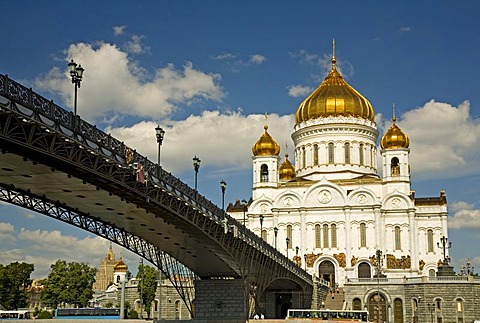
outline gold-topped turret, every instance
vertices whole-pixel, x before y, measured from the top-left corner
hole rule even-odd
[[[285,159],[284,161],[279,168],[279,179],[282,181],[287,181],[292,179],[295,175],[295,169],[291,162],[289,161],[288,157],[288,153],[285,153]]]
[[[252,151],[254,156],[269,156],[276,155],[278,156],[280,152],[280,148],[278,144],[271,136],[268,132],[268,127],[266,124],[264,127],[265,132],[264,133],[254,145],[253,144]]]
[[[380,144],[382,149],[401,148],[409,148],[409,137],[404,133],[402,131],[396,124],[396,119],[395,114],[392,118],[392,122],[393,122],[391,126],[381,139]]]
[[[359,118],[367,119],[373,122],[375,114],[372,106],[369,101],[346,82],[336,68],[335,47],[335,41],[333,41],[333,52],[331,61],[332,65],[332,69],[319,87],[302,102],[296,112],[296,125],[308,120],[332,116],[351,116]]]
[[[114,272],[127,272],[128,268],[128,267],[123,261],[121,257],[120,259],[114,266]]]

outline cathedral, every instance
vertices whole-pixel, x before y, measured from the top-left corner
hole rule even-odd
[[[440,190],[438,197],[417,197],[411,186],[409,155],[410,138],[398,127],[394,115],[390,127],[380,139],[380,147],[376,146],[380,135],[374,119],[375,113],[371,103],[343,79],[336,66],[336,59],[334,53],[331,60],[331,70],[322,83],[299,106],[295,115],[295,124],[291,135],[294,145],[294,165],[285,152],[283,162],[280,155],[280,146],[268,132],[268,125],[264,126],[264,132],[253,146],[253,186],[252,199],[244,206],[246,210],[245,224],[250,229],[315,276],[325,280],[333,287],[343,286],[349,278],[373,278],[378,272],[390,278],[435,276],[441,262],[446,256],[443,249],[437,247],[437,242],[448,236],[447,219],[447,204],[445,192]],[[242,209],[231,205],[228,212],[242,223]],[[380,164],[381,172],[376,168]]]

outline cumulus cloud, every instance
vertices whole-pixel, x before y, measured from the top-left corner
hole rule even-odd
[[[300,85],[292,85],[287,87],[288,91],[288,95],[292,97],[304,97],[311,93],[313,90],[313,88],[308,86]]]
[[[113,27],[113,31],[115,36],[122,35],[124,32],[127,26],[126,25],[122,25],[120,26],[115,26]]]
[[[479,172],[477,161],[480,157],[480,127],[479,120],[472,119],[470,115],[470,104],[467,100],[456,107],[449,104],[431,100],[422,107],[416,108],[404,113],[397,125],[411,138],[411,151],[410,158],[412,174],[416,179],[443,178],[449,178],[471,174]]]
[[[462,228],[476,229],[480,228],[480,209],[476,209],[472,204],[462,201],[451,203],[450,202],[449,207],[453,212],[453,216],[449,220],[449,228],[452,229],[464,229]]]
[[[142,39],[143,41],[144,37],[145,36],[133,35],[129,41],[124,46],[127,52],[134,54],[141,54],[149,51],[150,49],[149,47],[144,44],[143,45]]]
[[[84,67],[85,71],[78,98],[78,110],[82,118],[95,123],[107,117],[121,115],[160,119],[169,116],[182,105],[187,106],[199,100],[206,100],[221,101],[224,96],[224,92],[218,83],[221,79],[220,75],[205,73],[194,68],[192,62],[187,62],[181,69],[177,69],[172,63],[156,70],[152,76],[132,61],[126,52],[112,44],[102,43],[95,47],[90,44],[80,43],[71,45],[66,52],[66,60],[74,59]],[[63,99],[67,106],[72,106],[72,85],[69,80],[68,71],[54,68],[52,70],[36,79],[35,84],[36,88],[56,93]]]
[[[262,55],[258,54],[254,54],[256,55],[251,55],[250,58],[249,62],[256,65],[259,65],[266,61],[266,57]]]
[[[408,26],[403,26],[405,27],[400,27],[398,31],[399,33],[403,33],[412,31],[412,28]]]
[[[252,155],[251,148],[264,132],[265,116],[261,114],[254,114],[246,116],[242,115],[240,111],[222,113],[218,111],[205,111],[200,115],[192,115],[184,120],[167,122],[162,128],[166,131],[161,150],[161,162],[163,166],[174,174],[191,169],[191,159],[193,155],[201,156],[202,163],[211,167],[224,170],[235,171],[251,169],[251,161],[248,157]],[[150,122],[142,122],[130,127],[110,128],[105,130],[116,138],[125,142],[128,146],[141,148],[140,153],[147,156],[152,160],[156,162],[157,145],[154,140],[156,123]],[[268,131],[282,148],[282,156],[286,142],[292,147],[290,135],[294,125],[294,115],[280,116],[272,113],[267,119]]]
[[[0,242],[5,243],[12,242],[12,243],[16,242],[16,239],[14,235],[14,227],[11,223],[1,222],[0,223]]]

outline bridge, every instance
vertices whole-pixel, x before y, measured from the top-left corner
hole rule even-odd
[[[128,249],[154,264],[170,280],[181,296],[193,317],[200,319],[218,318],[246,319],[257,309],[260,302],[276,305],[274,296],[282,292],[292,292],[292,307],[310,307],[314,283],[308,273],[196,191],[131,147],[103,132],[70,111],[65,110],[26,87],[0,74],[0,200],[40,213],[105,238]],[[278,309],[273,316],[281,316]]]

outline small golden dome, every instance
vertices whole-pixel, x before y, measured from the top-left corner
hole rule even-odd
[[[346,82],[335,67],[336,61],[334,54],[332,60],[332,68],[330,72],[318,88],[305,99],[300,105],[296,113],[296,125],[308,120],[332,116],[351,116],[370,120],[374,122],[374,110],[370,102]]]
[[[281,165],[279,169],[279,179],[283,181],[287,181],[291,179],[295,176],[295,169],[291,162],[288,159],[288,153],[286,153],[285,156],[285,160]]]
[[[123,262],[122,257],[114,266],[114,272],[127,272],[128,268],[128,266]]]
[[[254,145],[253,144],[252,151],[254,156],[267,156],[278,155],[280,152],[280,148],[276,141],[269,135],[267,131],[268,127],[266,124],[264,127],[265,131],[264,133]]]
[[[393,123],[386,133],[383,136],[380,142],[382,149],[397,148],[409,148],[409,139],[407,135],[401,131],[401,130],[395,123],[396,119],[394,116],[392,119]]]

